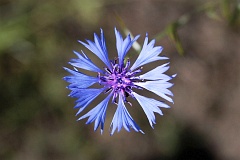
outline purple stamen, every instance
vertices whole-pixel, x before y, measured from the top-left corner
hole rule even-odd
[[[132,104],[125,99],[130,95],[132,97],[134,97],[132,93],[132,88],[142,89],[142,88],[133,84],[133,82],[142,82],[143,80],[138,77],[135,77],[136,74],[140,73],[142,68],[135,71],[130,71],[129,68],[130,64],[130,60],[128,59],[126,63],[126,65],[121,67],[117,62],[117,61],[116,57],[111,63],[113,67],[112,72],[110,69],[106,68],[105,67],[106,72],[105,74],[101,76],[100,73],[98,73],[99,83],[103,85],[107,88],[105,92],[106,93],[110,91],[111,90],[113,90],[114,93],[113,94],[112,102],[117,104],[117,100],[116,99],[119,94],[120,94],[124,97],[124,101],[130,104],[130,105]]]

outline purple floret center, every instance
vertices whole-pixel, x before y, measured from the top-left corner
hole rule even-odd
[[[138,77],[135,76],[136,74],[141,72],[141,69],[139,69],[135,71],[130,71],[129,67],[130,65],[130,60],[128,59],[126,63],[126,65],[119,65],[115,59],[112,63],[111,61],[112,67],[112,69],[106,68],[105,69],[106,71],[104,75],[98,75],[99,79],[99,84],[104,85],[106,89],[105,93],[106,92],[113,91],[113,102],[117,104],[116,99],[119,94],[120,94],[124,97],[124,101],[127,102],[126,98],[130,95],[131,96],[133,97],[132,92],[132,88],[140,88],[134,84],[133,82],[142,82],[143,80]]]

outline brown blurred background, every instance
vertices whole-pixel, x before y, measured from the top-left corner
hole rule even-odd
[[[227,160],[240,160],[240,107],[239,103],[240,93],[240,53],[239,12],[235,12],[238,18],[234,20],[230,18],[236,8],[237,1],[220,0],[216,1],[200,0],[107,0],[17,0],[0,0],[0,160],[67,160],[71,159],[88,160]],[[76,123],[74,104],[74,99],[68,97],[67,83],[63,81],[62,77],[68,75],[61,67],[65,66],[70,67],[67,62],[76,56],[71,51],[84,49],[76,40],[92,39],[94,32],[99,33],[100,27],[104,30],[110,57],[114,57],[116,53],[114,31],[115,26],[122,31],[117,14],[134,35],[141,34],[141,38],[137,41],[142,44],[146,32],[148,32],[150,39],[155,37],[183,15],[191,13],[190,19],[177,30],[184,52],[184,56],[179,55],[174,42],[167,36],[158,39],[156,44],[164,47],[163,54],[170,57],[171,66],[169,74],[177,73],[178,75],[173,81],[174,104],[171,109],[163,109],[164,116],[157,115],[157,123],[153,131],[149,125],[146,117],[139,106],[129,109],[133,117],[146,134],[122,131],[109,137],[108,129],[115,108],[108,111],[104,134],[100,136],[100,131],[94,132],[93,125],[85,125],[85,120]],[[200,6],[207,7],[202,11],[194,12]],[[86,51],[94,61],[98,59]],[[93,107],[94,103],[88,107]]]

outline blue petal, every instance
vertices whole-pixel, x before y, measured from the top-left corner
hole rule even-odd
[[[70,96],[73,97],[75,97],[79,99],[76,102],[76,104],[74,108],[79,108],[79,111],[75,114],[77,115],[81,113],[100,93],[102,93],[105,88],[95,89],[93,88],[89,88],[91,89],[77,89],[71,92]]]
[[[109,61],[108,54],[106,47],[106,45],[103,31],[101,28],[101,40],[96,33],[95,35],[94,33],[94,42],[89,40],[85,40],[89,43],[88,44],[81,41],[77,41],[80,43],[90,50],[92,52],[102,60],[109,69],[113,68],[112,67]]]
[[[144,88],[150,91],[167,100],[168,101],[173,103],[173,101],[171,97],[167,96],[168,95],[173,96],[172,92],[166,88],[169,88],[173,86],[173,84],[169,82],[167,82],[164,80],[159,80],[157,81],[148,81],[144,82],[134,83],[136,85]]]
[[[132,92],[134,96],[137,100],[144,111],[147,117],[152,128],[153,128],[153,124],[157,123],[155,121],[155,117],[154,112],[159,113],[157,114],[163,115],[162,111],[158,108],[161,107],[166,108],[170,108],[170,106],[168,106],[168,105],[164,103],[151,98],[148,98],[140,95],[134,92]]]
[[[110,136],[111,134],[112,136],[117,128],[118,128],[118,133],[121,130],[122,126],[129,132],[130,132],[130,128],[133,128],[136,132],[140,132],[139,131],[144,134],[144,133],[140,128],[135,122],[127,110],[124,104],[123,99],[121,95],[119,95],[119,97],[118,106],[113,118],[113,119],[110,126],[111,130]]]
[[[96,77],[92,77],[84,74],[78,71],[74,71],[64,67],[65,70],[72,74],[71,76],[67,76],[63,78],[66,81],[70,83],[72,83],[67,87],[71,90],[75,88],[86,88],[90,86],[99,81],[100,80]]]
[[[71,62],[68,63],[71,64],[73,66],[83,69],[95,72],[99,72],[102,73],[104,72],[100,69],[93,63],[92,62],[84,53],[82,50],[82,54],[79,53],[75,51],[73,51],[78,57],[78,59],[71,59]]]
[[[144,74],[139,76],[142,79],[153,80],[157,80],[161,79],[167,81],[172,79],[172,77],[162,73],[166,72],[169,68],[169,66],[166,66],[170,63],[165,63],[167,64],[164,64],[160,66],[159,66],[152,70]]]
[[[110,97],[112,96],[111,92],[104,100],[95,107],[89,111],[89,112],[82,116],[77,120],[79,120],[89,117],[86,123],[87,124],[89,124],[93,122],[94,121],[95,121],[94,128],[94,130],[95,132],[101,123],[101,135],[103,132],[105,119],[106,115],[106,111]]]
[[[119,31],[115,28],[116,44],[117,49],[118,53],[118,56],[120,65],[123,65],[124,59],[124,58],[131,47],[136,40],[140,37],[139,35],[137,36],[132,40],[131,39],[130,34],[123,40],[122,36]]]
[[[160,46],[158,46],[154,47],[155,41],[156,40],[152,40],[148,45],[148,36],[146,33],[146,37],[141,51],[137,59],[130,69],[130,70],[134,71],[133,70],[143,65],[154,61],[168,59],[167,57],[162,57],[158,56],[161,52],[163,48]]]

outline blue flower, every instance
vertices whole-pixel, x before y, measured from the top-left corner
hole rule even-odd
[[[102,93],[107,94],[107,97],[101,101],[98,105],[82,116],[78,120],[88,118],[86,124],[94,123],[94,130],[97,130],[100,125],[101,133],[103,132],[107,108],[111,97],[112,99],[111,103],[115,103],[117,107],[110,126],[111,130],[111,136],[116,130],[119,132],[123,128],[129,132],[131,128],[137,132],[144,133],[133,119],[127,109],[125,104],[131,104],[127,99],[132,98],[138,102],[145,113],[152,128],[155,123],[155,117],[154,113],[163,114],[160,108],[171,108],[166,103],[147,97],[141,95],[135,92],[139,89],[145,89],[156,94],[166,100],[173,103],[172,97],[173,93],[168,89],[174,85],[168,81],[177,76],[175,75],[169,76],[164,73],[169,69],[169,63],[166,63],[155,68],[144,74],[140,74],[142,70],[142,66],[151,62],[162,60],[167,60],[168,58],[163,56],[159,56],[162,50],[162,46],[154,46],[155,40],[148,42],[148,35],[146,35],[142,49],[138,57],[131,67],[130,60],[125,58],[133,44],[139,37],[139,35],[132,39],[131,39],[130,34],[124,39],[117,29],[115,27],[116,45],[118,54],[116,59],[109,61],[103,30],[100,35],[94,34],[94,41],[86,40],[87,43],[80,41],[79,42],[98,57],[106,66],[103,70],[96,66],[86,54],[82,51],[79,53],[74,51],[78,58],[73,59],[69,62],[74,68],[74,70],[63,68],[71,74],[71,75],[64,77],[64,80],[71,84],[67,86],[72,92],[68,95],[71,97],[77,98],[75,108],[78,109],[77,116],[97,97]],[[95,77],[87,75],[78,70],[77,68],[97,73]],[[103,88],[92,88],[93,84],[98,84]]]

